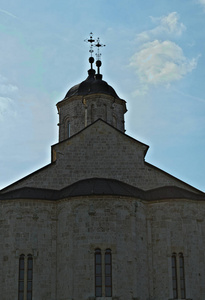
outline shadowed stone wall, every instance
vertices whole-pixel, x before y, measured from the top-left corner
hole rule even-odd
[[[10,300],[17,299],[18,289],[18,271],[19,255],[24,254],[33,254],[33,299],[56,300],[62,300],[95,299],[94,253],[96,248],[100,248],[104,252],[108,247],[112,252],[112,285],[113,297],[104,299],[120,300],[147,299],[157,300],[172,299],[173,297],[171,256],[173,252],[178,253],[183,253],[185,273],[186,299],[202,300],[205,293],[204,279],[205,275],[204,267],[205,261],[204,249],[205,245],[205,201],[178,200],[174,199],[157,201],[144,201],[128,197],[106,196],[86,196],[63,199],[56,202],[40,200],[6,200],[0,202],[0,258],[0,284],[1,300]]]
[[[81,96],[74,96],[70,98],[63,100],[57,104],[58,111],[59,115],[59,141],[62,141],[75,134],[98,119],[101,119],[123,132],[125,131],[124,126],[124,116],[126,109],[125,101],[108,95],[102,94],[91,94],[93,95]]]

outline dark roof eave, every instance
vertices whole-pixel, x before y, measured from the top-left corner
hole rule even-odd
[[[38,200],[36,199],[54,201],[63,199],[68,198],[86,196],[121,196],[126,197],[135,198],[147,201],[153,201],[181,199],[205,201],[205,193],[197,194],[189,191],[178,187],[172,186],[166,186],[146,191],[135,187],[120,181],[112,179],[98,178],[91,178],[89,179],[81,180],[61,190],[41,189],[37,188],[27,187],[22,188],[1,194],[0,195],[0,201],[6,200],[29,199]]]

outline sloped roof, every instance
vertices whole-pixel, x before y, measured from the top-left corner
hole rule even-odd
[[[127,184],[118,180],[101,178],[92,178],[88,179],[82,180],[60,190],[43,189],[26,187],[14,190],[0,195],[0,200],[28,199],[37,199],[54,201],[66,198],[74,197],[79,196],[106,195],[119,196],[124,196],[138,198],[142,200],[152,201],[153,200],[176,199],[205,200],[205,193],[197,194],[181,188],[172,186],[168,186],[150,190],[146,191]]]

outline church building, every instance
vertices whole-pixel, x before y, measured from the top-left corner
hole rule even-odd
[[[100,55],[97,51],[96,67],[92,53],[95,46],[99,49],[102,45],[98,39],[94,40],[92,33],[88,41],[91,45],[88,76],[84,81],[70,88],[64,98],[57,103],[59,118],[59,142],[51,147],[51,163],[10,185],[0,191],[0,300],[7,300],[177,300],[205,300],[205,193],[174,177],[146,161],[146,156],[149,146],[126,134],[124,116],[127,110],[126,103],[107,82],[102,79]]]

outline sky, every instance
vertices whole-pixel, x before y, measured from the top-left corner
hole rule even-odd
[[[18,180],[51,162],[51,145],[58,143],[58,119],[56,103],[63,99],[68,90],[74,85],[86,79],[89,66],[89,45],[84,41],[92,31],[95,38],[100,37],[100,41],[107,46],[101,49],[103,79],[115,89],[119,97],[127,101],[127,110],[125,120],[126,134],[150,146],[145,160],[185,182],[205,192],[205,33],[205,0],[86,0],[34,0],[0,0],[0,171],[0,189]]]

